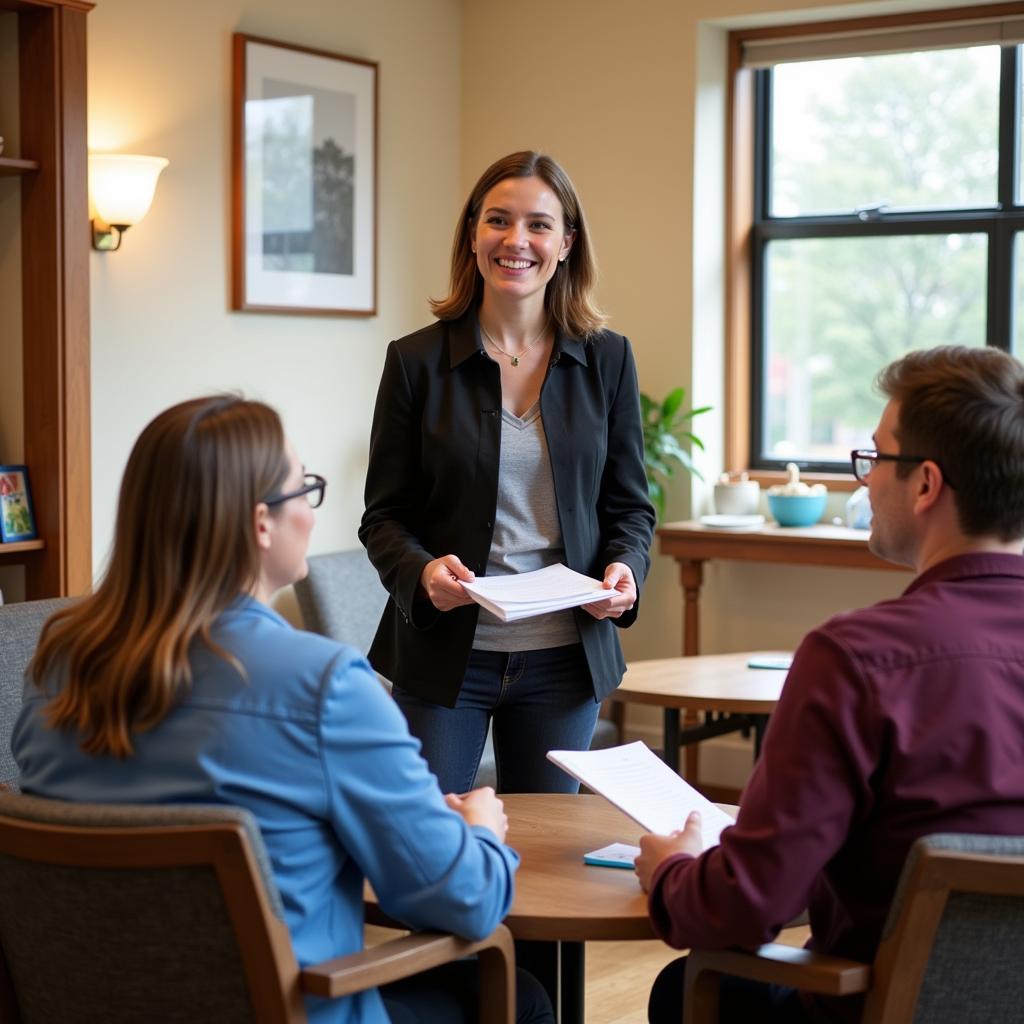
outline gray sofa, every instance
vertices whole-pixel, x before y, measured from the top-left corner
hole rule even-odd
[[[57,598],[0,606],[0,783],[16,790],[18,773],[10,749],[11,732],[21,708],[25,670],[35,650],[42,625],[53,612],[69,603],[69,598]]]

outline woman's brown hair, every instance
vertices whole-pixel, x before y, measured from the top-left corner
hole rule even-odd
[[[583,209],[574,186],[566,173],[552,157],[533,151],[520,151],[501,158],[485,170],[471,192],[456,227],[451,260],[450,293],[445,299],[429,301],[434,314],[441,320],[456,319],[481,300],[483,284],[472,248],[474,232],[484,198],[498,183],[509,178],[539,177],[554,191],[562,206],[565,232],[575,232],[574,241],[564,263],[559,264],[545,291],[545,306],[560,330],[573,337],[588,338],[601,331],[608,319],[596,304],[593,295],[597,277],[597,266]]]
[[[254,585],[260,570],[253,509],[263,498],[279,491],[289,471],[283,429],[276,411],[265,405],[228,394],[182,402],[161,413],[143,430],[130,455],[121,487],[110,563],[94,592],[51,618],[45,625],[30,671],[37,687],[58,678],[61,690],[46,710],[50,726],[78,731],[84,752],[125,757],[133,752],[132,735],[157,725],[191,681],[189,650],[196,637],[233,662],[210,638],[210,624],[239,594]]]

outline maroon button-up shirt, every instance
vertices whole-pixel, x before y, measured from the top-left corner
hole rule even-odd
[[[837,616],[807,636],[799,648],[765,738],[762,754],[743,794],[737,824],[723,833],[721,844],[696,858],[677,854],[658,867],[651,884],[650,913],[658,934],[674,947],[754,947],[773,938],[784,924],[809,907],[813,948],[839,956],[872,960],[906,854],[916,837],[938,832],[1024,835],[1024,556],[975,553],[951,558],[917,577],[900,598]]]

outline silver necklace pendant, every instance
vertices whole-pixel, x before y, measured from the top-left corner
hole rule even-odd
[[[511,367],[518,367],[520,361],[518,356],[511,356]]]

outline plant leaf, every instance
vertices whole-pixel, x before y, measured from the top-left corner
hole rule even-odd
[[[671,421],[681,406],[685,395],[685,390],[681,387],[677,387],[668,394],[662,403],[661,408],[662,417],[666,420]]]

